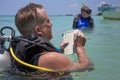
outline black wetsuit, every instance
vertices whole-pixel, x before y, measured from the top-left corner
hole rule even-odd
[[[79,15],[76,15],[73,21],[73,27],[71,28],[76,29],[78,29],[78,25],[77,27],[79,19],[82,17],[81,14],[77,14]],[[89,20],[89,26],[86,27],[93,28],[94,26],[94,22],[92,17],[87,17],[89,18],[85,18]]]
[[[14,52],[17,57],[23,61],[33,65],[36,65],[37,67],[39,57],[42,55],[40,54],[47,51],[51,51],[58,52],[56,48],[45,38],[36,36],[36,35],[33,34],[25,37],[22,37],[18,38],[13,41],[12,40],[12,45]],[[12,68],[16,68],[20,71],[25,72],[32,72],[36,71],[36,70],[25,66],[19,63],[12,58],[12,65],[11,63]],[[24,41],[27,40],[32,41],[30,42]],[[25,39],[25,40],[21,40],[24,39]]]
[[[16,56],[23,61],[30,64],[35,65],[37,66],[39,57],[41,56],[41,53],[48,51],[59,52],[46,38],[40,37],[33,34],[28,36],[22,37],[22,36],[17,38],[14,40],[13,40],[11,44],[12,44],[13,50]],[[70,76],[70,72],[64,72],[61,74],[57,73],[59,72],[55,72],[39,71],[37,70],[23,65],[19,63],[15,60],[12,57],[11,59],[11,72],[17,74],[25,74],[36,75],[36,76],[38,75],[40,77],[61,77],[61,79],[59,80],[72,80],[74,79]],[[42,79],[45,80],[49,80],[47,79]],[[29,41],[26,41],[27,40]],[[64,76],[66,77],[63,77]]]

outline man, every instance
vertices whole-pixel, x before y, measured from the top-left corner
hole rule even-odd
[[[13,41],[14,52],[15,52],[17,57],[25,62],[29,63],[30,64],[46,68],[57,71],[72,71],[76,70],[83,71],[89,70],[87,71],[93,70],[93,64],[88,57],[86,53],[83,45],[85,44],[86,40],[86,39],[82,32],[80,30],[77,34],[77,37],[75,41],[75,45],[78,57],[78,62],[72,62],[69,58],[64,55],[59,53],[57,50],[57,49],[48,41],[52,39],[52,24],[47,13],[43,7],[41,7],[43,6],[38,4],[32,3],[31,3],[26,6],[20,9],[17,13],[15,17],[15,23],[18,29],[22,35],[22,38],[27,39],[25,40],[31,41],[29,42],[23,41],[21,40],[17,41]],[[17,68],[17,70],[28,73],[37,71],[37,70],[24,66],[21,64],[20,64],[14,60],[12,62],[12,67]],[[61,47],[63,50],[66,44],[66,43],[62,45]]]
[[[82,29],[93,28],[94,27],[94,23],[92,18],[91,15],[92,10],[87,6],[83,6],[81,9],[81,13],[77,15],[74,19],[73,24],[73,29]]]

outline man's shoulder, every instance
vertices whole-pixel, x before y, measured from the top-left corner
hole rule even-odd
[[[92,22],[94,22],[94,19],[90,16],[88,19]]]
[[[81,17],[81,14],[78,14],[74,17],[76,18]]]
[[[71,63],[69,59],[64,55],[57,52],[46,52],[47,54],[42,55],[39,59],[39,64],[38,62],[39,66],[43,66],[42,64],[44,64],[44,66],[51,68],[51,69],[56,70],[61,70],[59,71],[66,69],[67,65],[69,65]],[[52,62],[52,66],[51,64]]]
[[[74,20],[78,20],[81,16],[81,14],[77,14],[76,16],[75,14]]]

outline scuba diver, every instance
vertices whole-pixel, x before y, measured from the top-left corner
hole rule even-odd
[[[33,3],[31,3],[27,5],[19,10],[18,11],[15,17],[15,23],[18,30],[21,34],[21,36],[17,37],[16,38],[13,34],[10,38],[11,38],[10,46],[10,50],[11,56],[14,58],[11,58],[11,67],[13,68],[13,72],[17,71],[24,73],[33,73],[37,71],[42,72],[38,75],[47,76],[49,76],[50,74],[51,77],[56,76],[61,76],[68,75],[70,71],[76,71],[74,70],[83,71],[90,71],[94,70],[94,66],[92,62],[88,57],[85,51],[85,48],[84,48],[86,41],[86,39],[83,33],[80,31],[77,33],[75,41],[74,40],[76,52],[78,58],[78,62],[74,62],[69,59],[68,57],[63,54],[60,54],[60,53],[54,46],[50,41],[52,38],[52,24],[47,13],[43,7],[42,5]],[[61,46],[61,50],[64,51],[64,49],[67,45],[69,43],[62,43]],[[44,71],[46,75],[43,74]],[[15,56],[14,54],[15,52]]]
[[[81,11],[81,13],[75,16],[75,17],[73,21],[73,27],[71,28],[76,29],[84,29],[93,28],[94,26],[94,22],[92,16],[91,18],[91,14],[92,10],[87,6],[83,6],[80,11]]]

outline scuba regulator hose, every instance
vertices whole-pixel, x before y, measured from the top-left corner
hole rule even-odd
[[[25,62],[21,60],[17,57],[16,56],[14,52],[13,51],[12,47],[10,45],[10,52],[12,56],[15,60],[21,64],[34,69],[47,71],[52,72],[57,72],[57,71],[45,68],[33,65]]]
[[[64,72],[59,71],[61,72],[50,69],[38,66],[27,63],[19,59],[15,54],[11,45],[10,43],[10,52],[10,53],[13,58],[14,59],[19,63],[23,65],[40,71],[54,72],[59,73],[59,75],[65,74],[64,73]],[[10,28],[12,27],[6,26],[4,27],[0,30],[0,34],[3,35],[4,35],[2,31],[5,29],[10,29],[12,31],[11,36],[5,38],[8,38],[5,40],[11,39],[10,42],[11,42],[14,36],[15,36],[15,32],[14,29]]]

